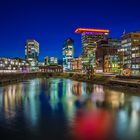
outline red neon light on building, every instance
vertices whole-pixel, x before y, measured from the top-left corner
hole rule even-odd
[[[103,33],[109,33],[110,31],[106,29],[102,29],[88,28],[77,28],[75,31],[75,33],[90,32],[94,32]]]

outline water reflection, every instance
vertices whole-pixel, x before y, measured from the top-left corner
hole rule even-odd
[[[107,99],[105,99],[107,103],[108,104],[113,108],[118,108],[123,106],[125,101],[125,96],[123,92],[121,92],[113,90],[105,89],[105,94],[106,92],[105,98]]]
[[[23,99],[23,104],[24,114],[26,119],[26,123],[31,125],[34,126],[37,124],[39,112],[40,111],[39,104],[39,95],[41,91],[40,92],[41,88],[41,85],[40,87],[41,82],[38,78],[37,80],[32,80],[28,83],[26,83],[24,84]]]
[[[56,80],[52,79],[54,80],[50,80],[50,103],[53,110],[56,109],[59,102],[59,93],[58,95],[59,89],[59,85],[60,79],[54,79]]]
[[[19,85],[11,85],[7,87],[9,88],[5,87],[2,89],[3,94],[1,94],[3,103],[2,109],[3,107],[5,117],[8,119],[13,119],[11,118],[15,117],[16,113],[16,106],[17,108],[21,106],[22,100],[22,95],[23,85],[21,84],[17,84]]]
[[[136,111],[136,112],[140,111],[140,97],[134,96],[130,99],[130,101],[132,105],[132,109]]]
[[[73,129],[72,127],[74,137],[72,137],[76,140],[77,139],[84,140],[89,139],[87,140],[96,139],[108,139],[110,137],[110,133],[112,129],[111,116],[110,116],[108,111],[102,110],[98,110],[90,109],[92,110],[84,111],[80,110],[75,114],[75,118],[73,124]]]
[[[101,85],[85,84],[87,83],[74,81],[67,79],[47,79],[43,79],[39,79],[31,80],[17,84],[6,86],[0,88],[0,129],[15,130],[17,135],[17,131],[22,132],[26,131],[27,135],[32,135],[30,136],[36,135],[40,138],[49,139],[65,139],[69,138],[74,139],[86,139],[84,140],[93,139],[140,139],[139,129],[140,131],[140,97],[120,91],[115,90],[107,88]]]

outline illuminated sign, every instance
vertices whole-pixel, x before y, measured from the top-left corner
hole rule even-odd
[[[131,76],[132,72],[131,69],[128,68],[124,68],[122,72],[122,75],[125,76]]]
[[[109,33],[110,31],[106,29],[102,29],[88,28],[80,28],[76,29],[75,33],[80,33],[87,32],[91,32],[104,33]]]

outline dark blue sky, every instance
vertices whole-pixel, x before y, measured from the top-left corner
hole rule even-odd
[[[61,52],[64,40],[69,37],[73,38],[75,41],[75,56],[78,56],[81,52],[81,39],[80,35],[74,33],[74,30],[78,27],[87,27],[106,28],[111,30],[110,36],[115,37],[119,37],[125,28],[126,32],[140,30],[140,0],[78,0],[0,0],[0,57],[24,57],[24,47],[26,39],[36,39],[40,44],[40,60],[42,60],[46,55],[51,56],[56,56],[62,59],[62,52]]]

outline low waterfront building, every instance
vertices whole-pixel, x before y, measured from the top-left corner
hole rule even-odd
[[[46,72],[58,73],[62,73],[63,71],[63,66],[61,65],[49,65],[45,66],[39,66],[39,71],[41,72],[45,72],[48,73]]]
[[[123,34],[121,44],[122,51],[123,57],[123,68],[128,68],[132,71],[132,75],[140,75],[140,32],[133,32],[129,33]]]
[[[8,72],[6,73],[11,72],[29,72],[30,70],[29,63],[24,60],[25,59],[17,58],[0,58],[0,72]]]
[[[43,62],[38,62],[38,66],[44,66],[46,64]]]

